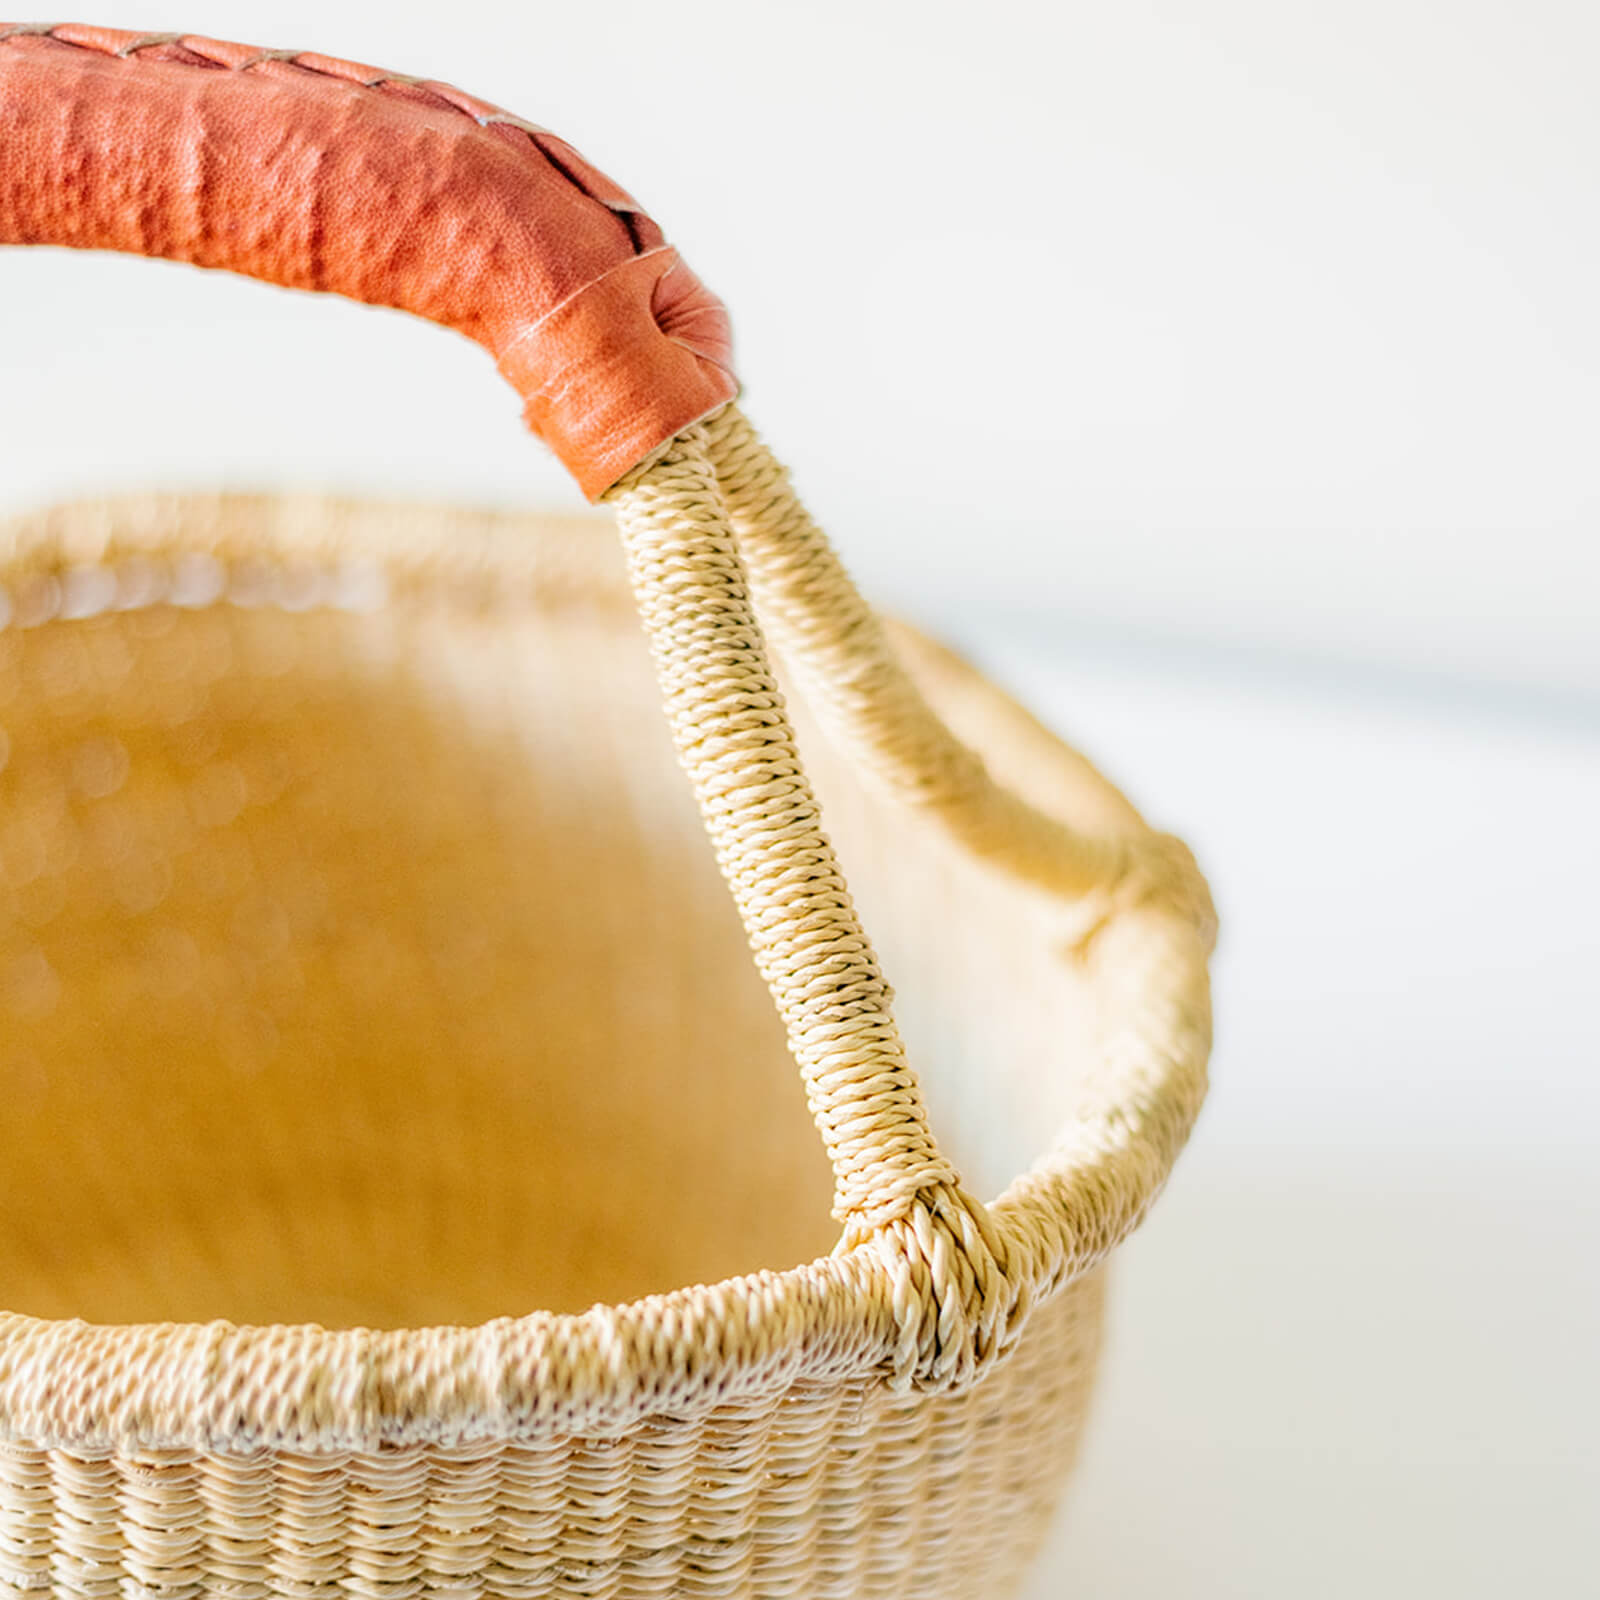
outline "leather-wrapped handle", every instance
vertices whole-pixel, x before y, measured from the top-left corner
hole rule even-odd
[[[524,402],[528,426],[550,444],[592,500],[679,432],[736,396],[727,315],[632,198],[552,134],[449,87],[311,53],[266,51],[196,36],[143,35],[78,25],[0,25],[0,243],[60,245],[163,257],[408,311],[464,333],[487,348]]]

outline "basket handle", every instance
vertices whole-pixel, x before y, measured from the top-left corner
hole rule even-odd
[[[680,434],[663,454],[610,491],[674,735],[761,970],[780,1011],[835,1173],[835,1214],[846,1227],[840,1246],[871,1249],[894,1278],[898,1376],[929,1389],[961,1385],[1013,1343],[1033,1295],[989,1209],[970,1195],[937,1144],[892,1016],[890,991],[857,918],[800,759],[757,616],[773,625],[813,709],[865,778],[939,827],[965,851],[1060,900],[1098,902],[1099,916],[1080,919],[1078,938],[1087,943],[1113,910],[1152,901],[1191,926],[1207,949],[1216,935],[1210,892],[1185,844],[1146,827],[1130,805],[1100,832],[1086,832],[1041,811],[999,783],[936,714],[900,662],[878,620],[734,402]]]
[[[892,1015],[890,991],[852,904],[801,763],[752,600],[753,587],[823,718],[871,776],[1000,868],[1061,895],[1163,895],[1206,922],[1205,889],[1182,847],[1138,824],[1091,836],[1040,813],[999,785],[925,704],[872,615],[735,405],[726,315],[634,201],[553,135],[448,87],[308,53],[262,51],[194,36],[0,24],[0,242],[57,244],[161,256],[415,312],[484,343],[524,399],[529,426],[553,446],[589,497],[613,502],[677,744],[799,1067],[834,1170],[841,1244],[890,1276],[899,1378],[938,1388],[964,1380],[1014,1336],[1030,1291],[1007,1278],[1007,1246],[988,1209],[968,1195],[936,1142]]]
[[[636,202],[555,135],[447,86],[310,53],[275,52],[193,36],[146,35],[87,26],[0,24],[0,242],[75,246],[170,258],[409,311],[462,332],[487,347],[525,403],[528,426],[552,446],[592,499],[670,438],[736,395],[726,314]]]

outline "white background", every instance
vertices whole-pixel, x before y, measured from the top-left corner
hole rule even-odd
[[[1600,10],[1583,0],[1204,0],[1195,4],[733,4],[284,4],[98,0],[91,20],[310,47],[446,78],[560,130],[639,195],[733,308],[748,402],[875,593],[956,635],[1198,845],[1224,908],[1215,1099],[1170,1194],[1123,1259],[1102,1400],[1075,1492],[1032,1594],[1136,1597],[1576,1594],[1595,1584],[1589,1527],[1600,1492],[1596,891],[1600,888]],[[512,503],[573,503],[557,468],[521,435],[515,401],[475,346],[405,319],[156,264],[17,250],[0,254],[0,508],[128,484],[299,484]]]

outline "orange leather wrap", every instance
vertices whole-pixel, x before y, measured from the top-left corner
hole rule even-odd
[[[486,347],[524,400],[529,427],[548,441],[592,499],[679,431],[737,395],[726,314],[633,199],[555,136],[449,87],[313,54],[269,52],[194,36],[144,36],[93,27],[0,25],[0,242],[61,245],[164,257],[406,310],[462,332]]]

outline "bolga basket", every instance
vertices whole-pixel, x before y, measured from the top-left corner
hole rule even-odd
[[[0,26],[0,241],[134,250],[413,310],[480,339],[524,397],[530,422],[619,521],[626,567],[590,522],[295,499],[144,499],[68,505],[5,528],[0,672],[0,1416],[0,1591],[124,1597],[986,1596],[1004,1593],[1033,1548],[1074,1448],[1097,1350],[1101,1264],[1156,1194],[1203,1098],[1210,904],[1187,852],[1147,827],[1102,777],[955,658],[870,614],[735,403],[724,314],[630,199],[553,136],[437,83],[192,37]],[[905,994],[899,1015],[840,872],[842,858]],[[807,710],[792,726],[757,614]],[[814,1133],[783,1064],[798,1061]]]

